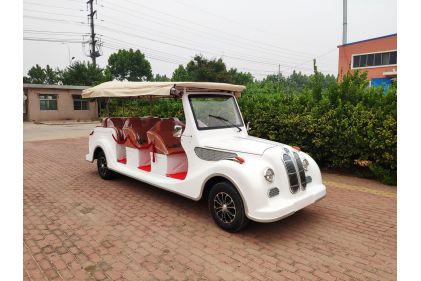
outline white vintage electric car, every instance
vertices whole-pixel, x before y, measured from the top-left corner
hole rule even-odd
[[[98,171],[101,178],[108,180],[118,173],[195,200],[206,198],[211,215],[217,224],[225,230],[232,232],[240,231],[250,220],[261,222],[270,222],[282,219],[326,196],[326,189],[322,182],[321,173],[317,164],[310,156],[297,148],[276,142],[249,136],[236,100],[246,87],[221,83],[175,82],[107,82],[83,91],[83,98],[117,97],[121,98],[136,97],[170,97],[181,98],[185,116],[184,123],[176,118],[140,117],[111,117],[104,120],[101,126],[94,129],[89,138],[89,152],[86,156],[86,161],[93,162],[96,158]]]

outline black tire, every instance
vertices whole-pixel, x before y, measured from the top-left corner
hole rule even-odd
[[[219,182],[214,185],[210,191],[208,198],[208,206],[211,214],[213,218],[217,225],[226,231],[231,232],[237,232],[243,229],[248,223],[248,219],[245,214],[245,210],[243,202],[241,197],[239,193],[236,189],[231,183],[227,182]]]
[[[114,178],[115,178],[116,174],[114,171],[108,169],[107,164],[107,160],[104,152],[102,150],[98,153],[97,160],[97,165],[98,173],[101,178],[105,180],[110,180]]]

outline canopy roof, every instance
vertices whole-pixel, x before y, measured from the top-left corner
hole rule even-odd
[[[242,91],[247,87],[244,86],[224,83],[202,82],[128,82],[112,81],[100,84],[94,87],[83,90],[82,95],[83,98],[112,97],[128,97],[151,96],[171,96],[170,91],[174,86],[179,91],[187,90],[185,91],[199,91],[222,92],[232,92],[238,97],[240,96]]]

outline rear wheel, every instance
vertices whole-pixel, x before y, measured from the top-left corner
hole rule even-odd
[[[109,180],[114,178],[116,174],[112,171],[108,169],[107,162],[107,160],[104,152],[102,151],[101,150],[98,154],[97,159],[97,165],[98,173],[101,178],[105,180]]]
[[[229,232],[237,232],[244,228],[247,224],[248,220],[245,214],[244,204],[240,195],[236,189],[231,183],[225,182],[219,182],[214,185],[211,190],[209,194],[208,201],[208,206],[212,216],[217,225],[223,229]]]

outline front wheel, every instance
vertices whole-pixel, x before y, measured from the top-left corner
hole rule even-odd
[[[108,169],[107,162],[107,160],[104,152],[102,151],[100,151],[97,157],[97,165],[98,173],[101,178],[105,180],[109,180],[114,178],[116,174],[112,171]]]
[[[227,182],[219,182],[213,186],[209,194],[208,201],[208,206],[212,216],[217,225],[223,229],[229,232],[237,232],[244,228],[247,224],[248,220],[246,216],[242,199],[240,195],[236,189],[233,185]]]

